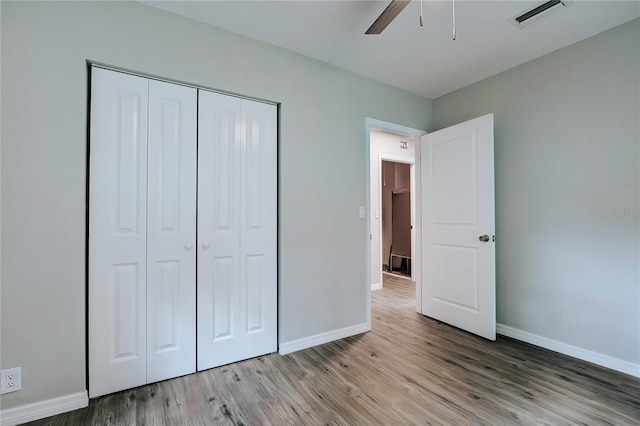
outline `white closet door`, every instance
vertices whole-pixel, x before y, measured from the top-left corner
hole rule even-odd
[[[133,76],[94,68],[92,72],[91,107],[89,201],[90,205],[89,232],[89,351],[90,398],[123,389],[135,387],[146,383],[146,239],[147,121],[148,80]]]
[[[197,308],[198,328],[197,333],[198,371],[240,360],[240,313],[239,309],[240,285],[240,225],[240,113],[241,99],[204,91],[199,91],[198,163],[198,264],[197,269],[198,291]]]
[[[197,121],[197,89],[151,80],[149,86],[148,185],[147,266],[147,382],[154,382],[195,372],[196,354],[196,247],[196,163]]]
[[[240,286],[241,310],[241,360],[277,351],[277,261],[276,257],[277,241],[277,106],[246,100],[242,100],[241,167],[241,230],[240,234],[241,260]]]
[[[273,106],[200,90],[199,112],[198,190],[198,371],[209,368],[276,351],[277,347],[277,271],[276,265],[277,229],[277,109]]]

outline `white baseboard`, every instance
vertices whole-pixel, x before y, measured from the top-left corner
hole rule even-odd
[[[0,410],[0,425],[5,426],[11,426],[37,420],[70,411],[86,407],[88,406],[88,393],[84,391],[47,400],[23,405],[7,409]]]
[[[383,288],[382,283],[373,283],[375,284],[371,284],[371,291],[380,290]]]
[[[524,331],[502,324],[496,324],[496,330],[498,334],[505,336],[560,353],[576,358],[636,377],[640,377],[640,364],[636,364],[596,352],[581,348]]]
[[[288,342],[282,343],[279,346],[279,351],[280,355],[284,355],[304,349],[330,342],[336,340],[348,337],[370,331],[370,327],[365,323],[352,326],[319,334]]]

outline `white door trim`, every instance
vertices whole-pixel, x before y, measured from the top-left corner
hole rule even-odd
[[[413,137],[420,137],[427,133],[426,131],[405,126],[381,120],[367,117],[365,123],[366,150],[365,155],[366,162],[365,169],[366,197],[366,206],[367,216],[366,229],[364,237],[366,246],[366,256],[365,263],[366,267],[365,280],[365,293],[366,307],[367,329],[371,330],[371,255],[372,251],[371,242],[371,217],[372,213],[370,208],[371,204],[371,147],[370,134],[372,129],[383,130]],[[416,310],[421,311],[421,286],[416,284]],[[417,186],[420,180],[415,174],[411,177]],[[419,143],[416,148],[416,162],[419,158]],[[420,241],[415,241],[415,248],[420,247]],[[414,191],[417,195],[420,189],[416,186]],[[417,239],[419,234],[415,228],[414,231]],[[420,204],[416,202],[416,207]],[[417,272],[414,276],[418,277]]]
[[[192,83],[140,71],[112,65],[92,60],[87,60],[88,67],[98,68],[145,78],[150,80],[154,80],[207,91],[242,99],[258,102],[271,105],[278,106],[280,102],[255,97],[227,91],[207,86]]]

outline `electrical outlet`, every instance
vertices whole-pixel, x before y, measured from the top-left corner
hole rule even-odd
[[[4,394],[21,390],[21,367],[17,367],[15,368],[1,370],[0,375],[0,394]]]

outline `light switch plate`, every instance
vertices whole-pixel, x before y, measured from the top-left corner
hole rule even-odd
[[[365,206],[360,206],[359,209],[359,217],[360,219],[364,219],[366,217],[366,213]]]

